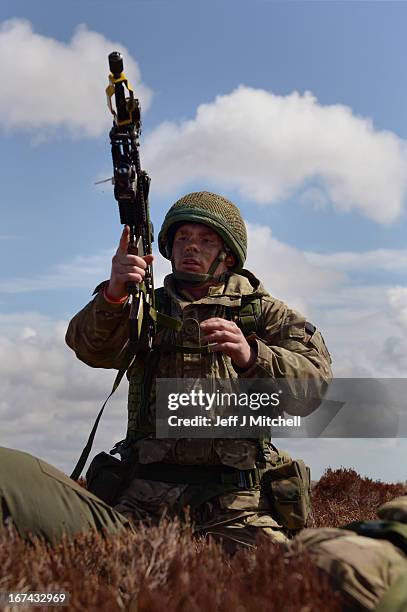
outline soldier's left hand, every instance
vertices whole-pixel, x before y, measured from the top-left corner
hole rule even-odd
[[[213,351],[220,351],[232,358],[234,364],[243,369],[249,368],[254,362],[256,358],[256,352],[248,343],[240,328],[232,321],[220,318],[211,318],[204,321],[200,324],[201,330],[205,335],[201,340],[216,344],[212,348]]]

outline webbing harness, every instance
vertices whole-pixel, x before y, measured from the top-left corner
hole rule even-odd
[[[130,367],[134,364],[136,357],[144,359],[144,364],[140,378],[134,385],[138,401],[137,417],[133,420],[129,418],[127,435],[125,439],[115,444],[110,454],[119,454],[124,457],[133,442],[154,432],[154,428],[150,422],[148,411],[148,402],[151,389],[153,376],[161,353],[182,353],[207,355],[211,353],[211,345],[199,347],[187,347],[173,344],[163,345],[143,355],[137,355],[137,345],[128,342],[127,350],[121,366],[114,381],[111,391],[102,406],[97,416],[87,442],[71,475],[71,479],[78,480],[82,472],[91,451],[98,426],[106,405],[110,398],[117,389],[123,377]],[[230,320],[234,320],[245,336],[257,332],[261,310],[261,300],[259,296],[248,295],[241,298],[241,303],[237,313],[233,314],[234,309],[227,308],[226,316]],[[181,329],[182,323],[169,315],[171,301],[163,287],[155,290],[155,308],[150,309],[149,314],[157,324],[157,331],[165,327],[177,332]],[[96,293],[103,288],[103,282],[95,289]]]
[[[253,295],[242,296],[241,301],[241,305],[237,308],[226,307],[226,318],[235,322],[242,331],[245,337],[252,333],[256,333],[259,327],[259,319],[261,312],[261,298],[255,294]],[[161,352],[200,353],[204,355],[210,353],[210,346],[194,347],[184,347],[181,345],[170,345],[172,346],[160,345]],[[155,290],[155,301],[156,309],[162,313],[166,313],[170,312],[170,305],[171,301],[169,297],[166,293],[164,287]],[[160,329],[160,322],[158,322],[158,332]]]

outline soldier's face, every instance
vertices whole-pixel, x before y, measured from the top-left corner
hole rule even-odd
[[[197,273],[207,273],[212,263],[223,247],[223,242],[219,235],[212,229],[200,223],[184,223],[177,229],[174,237],[172,253],[172,260],[177,271]],[[214,275],[219,275],[226,271],[226,269],[234,264],[234,259],[233,255],[228,255],[225,261],[220,263]]]

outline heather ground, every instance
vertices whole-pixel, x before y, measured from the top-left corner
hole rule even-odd
[[[126,609],[132,612],[196,612],[204,610],[208,612],[251,612],[264,611],[334,612],[342,609],[340,594],[335,592],[304,553],[283,557],[281,549],[262,540],[254,552],[241,551],[229,558],[215,542],[192,538],[191,528],[176,521],[163,521],[159,527],[141,527],[136,534],[123,533],[120,537],[105,539],[98,535],[79,537],[73,542],[66,542],[53,549],[37,541],[32,545],[25,544],[11,530],[0,539],[0,591],[64,591],[69,593],[69,603],[65,610],[113,612]],[[360,477],[355,471],[342,469],[333,471],[329,469],[313,488],[314,507],[312,526],[340,526],[352,521],[375,518],[375,510],[381,503],[407,492],[405,485],[387,484]],[[20,606],[14,610],[34,609]]]

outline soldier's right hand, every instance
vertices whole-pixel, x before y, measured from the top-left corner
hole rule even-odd
[[[121,236],[119,246],[115,254],[112,259],[112,265],[109,283],[107,290],[107,295],[115,300],[119,300],[127,296],[128,292],[125,284],[129,281],[139,283],[143,280],[147,266],[155,259],[151,253],[142,257],[130,254],[127,252],[130,239],[130,228],[126,225]]]

